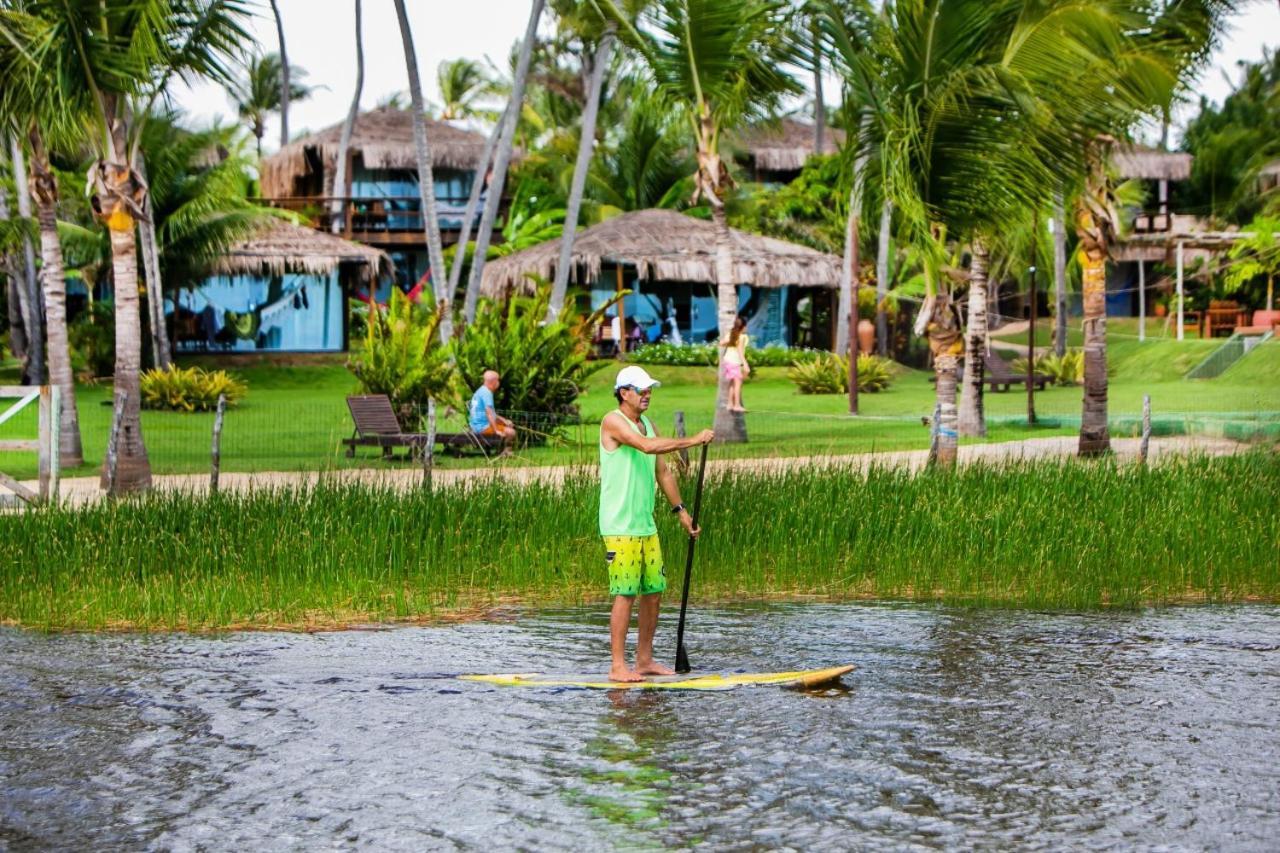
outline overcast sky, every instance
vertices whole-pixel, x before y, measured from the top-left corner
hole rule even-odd
[[[279,0],[290,64],[307,70],[306,83],[322,87],[309,100],[291,105],[290,122],[293,135],[304,129],[315,130],[341,121],[349,105],[354,83],[354,5],[352,0]],[[427,100],[439,100],[434,71],[441,60],[462,57],[481,58],[487,55],[503,66],[514,42],[522,36],[530,8],[529,0],[407,0]],[[1280,46],[1280,5],[1274,0],[1252,0],[1233,23],[1231,32],[1200,79],[1198,90],[1219,103],[1227,95],[1238,76],[1237,62],[1261,59],[1264,47]],[[408,90],[404,58],[392,0],[365,0],[363,25],[366,65],[362,107],[367,109],[392,92]],[[203,83],[190,90],[180,84],[174,93],[176,102],[198,123],[209,123],[220,115],[225,123],[234,122],[234,112],[222,88]],[[251,31],[265,52],[278,48],[275,26],[268,3],[263,0]],[[278,119],[269,124],[263,148],[274,151],[279,141]]]

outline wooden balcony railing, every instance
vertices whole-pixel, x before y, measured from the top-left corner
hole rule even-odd
[[[294,197],[260,198],[255,200],[260,204],[301,213],[318,230],[331,231],[335,218],[339,223],[339,233],[344,237],[370,243],[411,243],[421,240],[424,228],[421,200],[417,196],[403,197],[334,197],[306,196]],[[436,210],[442,236],[456,238],[461,228],[468,199],[464,197],[448,197],[436,196]],[[483,210],[483,195],[472,221],[473,230]],[[505,212],[508,202],[504,198],[499,215]]]

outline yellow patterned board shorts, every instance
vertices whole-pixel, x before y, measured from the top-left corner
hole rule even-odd
[[[647,536],[603,536],[610,581],[610,594],[626,596],[645,595],[664,592],[667,584],[658,535]]]

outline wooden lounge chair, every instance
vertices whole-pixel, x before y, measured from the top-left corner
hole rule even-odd
[[[347,402],[355,427],[353,436],[342,441],[347,448],[347,457],[354,457],[356,446],[376,446],[382,448],[384,460],[393,458],[393,447],[409,447],[408,458],[420,458],[428,437],[426,433],[406,433],[402,431],[389,398],[385,395],[347,396]],[[485,452],[502,448],[502,438],[495,436],[486,436],[467,431],[459,433],[436,432],[435,442],[456,453],[469,447]]]
[[[1008,391],[1013,384],[1020,384],[1025,387],[1028,381],[1025,373],[1015,373],[1007,362],[994,352],[990,352],[983,358],[984,370],[984,380],[992,392],[999,392]],[[1051,381],[1051,377],[1042,373],[1035,373],[1032,380],[1036,390],[1041,390]]]

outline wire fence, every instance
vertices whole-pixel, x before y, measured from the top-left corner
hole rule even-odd
[[[352,418],[341,396],[335,400],[282,405],[247,402],[226,412],[220,438],[220,465],[222,472],[321,471],[366,468],[392,470],[421,464],[411,439],[385,447],[348,444],[355,433]],[[884,451],[923,450],[929,447],[932,424],[932,400],[918,413],[874,414],[881,404],[869,395],[863,397],[863,415],[753,409],[743,416],[747,442],[717,445],[713,453],[719,458],[837,456]],[[469,429],[464,413],[443,408],[437,413],[435,465],[444,468],[595,464],[598,460],[599,416],[501,411],[518,426],[518,439],[509,451],[467,442],[443,443],[447,436],[465,436]],[[1280,408],[1270,393],[1230,411],[1164,410],[1158,397],[1153,401],[1152,434],[1156,436],[1204,436],[1244,441],[1280,441]],[[206,473],[210,471],[214,414],[144,411],[142,433],[154,475]],[[987,443],[1077,433],[1080,425],[1080,389],[1071,394],[1037,395],[1036,423],[1028,425],[1024,393],[987,394]],[[83,403],[81,418],[85,466],[64,471],[64,476],[91,476],[102,463],[109,431],[110,407]],[[1141,404],[1112,403],[1109,413],[1110,434],[1118,438],[1139,436],[1142,422]],[[19,479],[33,479],[36,468],[35,454],[0,453],[0,470]],[[686,435],[714,426],[714,412],[709,398],[702,406],[678,411]],[[0,440],[35,436],[35,412],[25,412],[0,425]],[[677,405],[659,405],[649,416],[663,436],[676,434]],[[410,434],[427,431],[424,410],[404,430]]]

